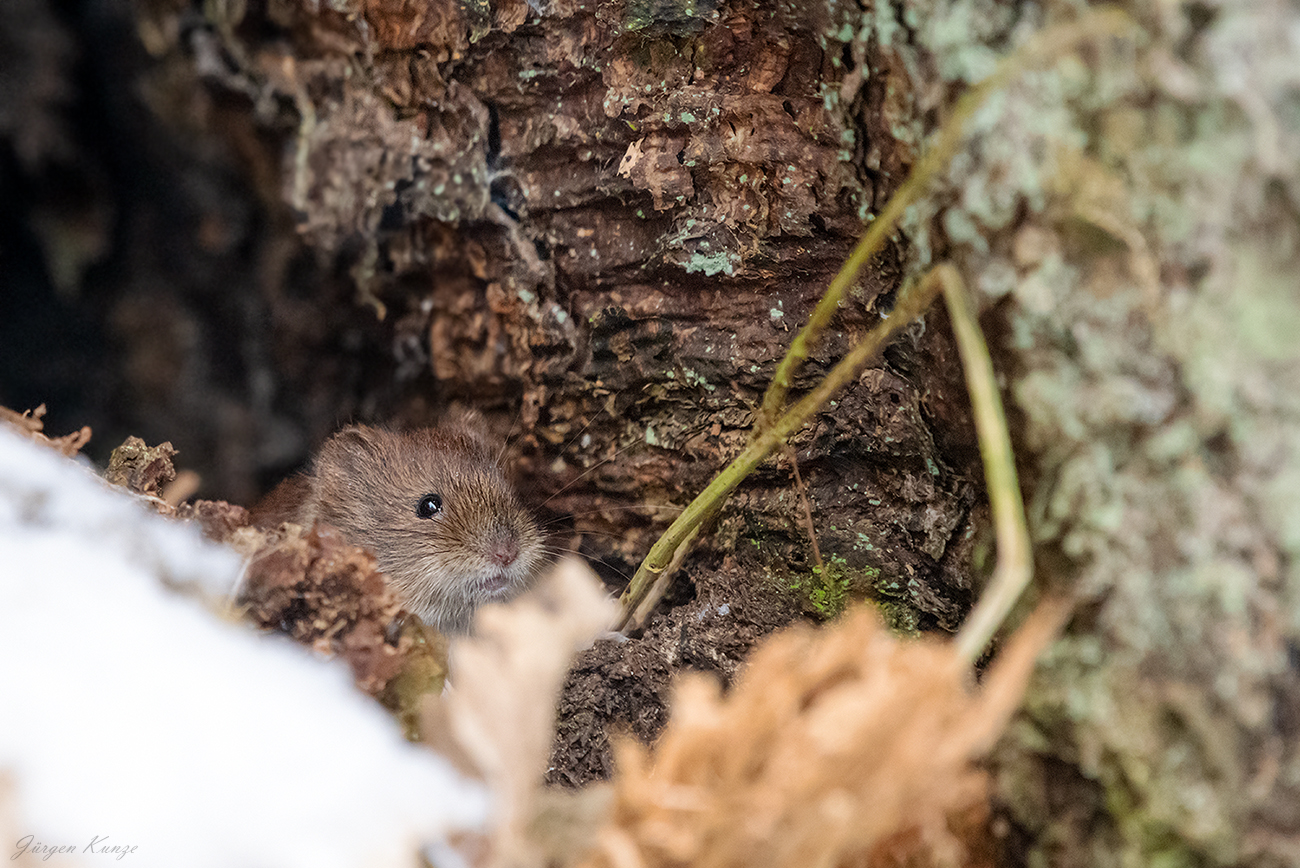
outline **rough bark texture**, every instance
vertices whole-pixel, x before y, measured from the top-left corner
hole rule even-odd
[[[981,131],[952,169],[940,222],[951,252],[983,298],[1001,367],[1008,375],[1041,580],[1079,595],[1077,620],[1045,660],[1025,713],[999,755],[1000,793],[1032,865],[1288,865],[1300,858],[1297,629],[1296,609],[1300,444],[1297,268],[1300,264],[1300,125],[1297,121],[1296,10],[1278,3],[1249,2],[1176,7],[1132,4],[1141,34],[1137,41],[1103,42],[1013,86],[977,122]],[[917,45],[929,49],[945,82],[984,74],[990,45],[1052,20],[1035,7],[971,2],[938,9],[915,3]]]
[[[615,586],[670,518],[741,447],[775,362],[869,217],[895,189],[951,97],[1060,12],[1055,5],[975,0],[803,5],[406,0],[268,0],[264,3],[139,0],[135,25],[121,6],[16,0],[0,5],[0,170],[11,203],[5,231],[4,404],[49,403],[56,431],[81,425],[172,442],[220,495],[248,501],[344,419],[428,421],[453,403],[475,403],[511,433],[517,471],[559,536],[606,565]],[[1297,15],[1291,7],[1258,2],[1131,5],[1144,40],[1094,44],[998,94],[937,194],[910,213],[898,244],[871,266],[797,386],[805,389],[888,306],[902,278],[941,256],[956,258],[979,298],[1013,417],[1042,581],[1077,591],[1085,601],[995,763],[1015,857],[1029,865],[1292,864],[1300,857],[1296,568],[1300,545],[1300,377],[1293,337],[1300,330]],[[609,773],[601,732],[611,719],[650,739],[662,724],[668,675],[682,665],[731,675],[753,641],[806,610],[823,615],[851,592],[893,601],[899,627],[953,629],[970,601],[983,498],[957,360],[938,312],[908,332],[794,443],[827,569],[813,576],[800,496],[785,461],[772,461],[742,488],[644,638],[592,648],[569,679],[553,781],[577,784]],[[42,355],[31,338],[55,328],[69,349]]]
[[[121,428],[169,438],[210,483],[204,493],[247,501],[347,417],[426,422],[457,401],[489,410],[516,441],[518,471],[540,500],[601,462],[619,456],[550,503],[552,517],[583,514],[564,525],[605,535],[586,548],[627,573],[668,518],[740,447],[773,366],[869,216],[899,182],[911,151],[885,131],[907,102],[906,78],[843,23],[859,12],[818,7],[778,13],[757,6],[577,5],[303,2],[191,4],[142,0],[137,7],[143,46],[154,58],[135,84],[154,114],[133,103],[101,120],[160,147],[138,155],[137,174],[176,180],[160,198],[105,195],[102,207],[123,217],[101,233],[128,276],[99,272],[94,248],[56,256],[63,222],[33,239],[84,295],[97,333],[116,354],[89,413],[110,436]],[[907,623],[952,628],[970,597],[967,569],[949,554],[949,541],[968,537],[977,485],[959,379],[951,367],[931,373],[927,357],[952,357],[945,338],[919,326],[796,446],[828,554],[841,559],[859,587],[876,586],[899,599]],[[723,523],[723,550],[744,536],[770,549],[757,561],[805,572],[807,540],[788,467],[755,480]],[[798,385],[810,384],[887,306],[902,274],[897,250],[872,266]],[[127,39],[104,39],[105,64],[122,78],[140,53]],[[220,173],[233,174],[263,199],[212,190]],[[94,161],[127,160],[83,144]]]
[[[860,10],[819,6],[775,12],[760,4],[461,4],[454,1],[191,3],[140,0],[135,9],[148,64],[125,34],[103,39],[103,63],[136,88],[151,111],[113,91],[129,109],[98,119],[158,148],[103,154],[73,130],[67,136],[110,170],[121,161],[165,192],[104,194],[110,254],[83,245],[68,264],[56,254],[67,217],[33,239],[50,263],[62,263],[114,354],[102,393],[89,400],[111,443],[114,425],[176,443],[181,465],[199,468],[214,494],[246,502],[346,418],[430,422],[454,403],[472,403],[496,418],[526,491],[555,529],[556,542],[590,555],[616,590],[671,518],[746,441],[756,405],[780,356],[870,216],[896,187],[912,159],[910,140],[890,128],[912,117],[909,85],[893,54],[856,32]],[[947,331],[918,324],[793,444],[805,486],[797,488],[788,456],[750,479],[721,519],[697,564],[726,555],[720,581],[684,575],[669,604],[703,596],[722,625],[675,613],[638,641],[667,668],[646,694],[662,710],[669,671],[695,665],[729,675],[752,642],[795,617],[833,615],[850,597],[877,597],[901,629],[954,629],[971,598],[970,558],[981,498],[963,391]],[[901,247],[873,262],[795,387],[807,388],[889,307],[904,270]],[[652,718],[616,702],[586,725],[581,750],[555,778],[575,783],[606,773],[603,729],[612,718],[653,736]],[[810,503],[827,569],[813,572],[803,499]],[[683,656],[679,647],[710,644],[719,628],[734,634],[722,650]],[[19,162],[17,178],[69,174],[64,167]],[[749,622],[753,599],[783,600]],[[576,710],[597,702],[576,688],[566,702]],[[34,184],[30,209],[46,204]]]

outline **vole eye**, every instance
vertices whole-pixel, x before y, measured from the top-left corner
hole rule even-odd
[[[416,516],[422,519],[429,519],[441,512],[443,501],[441,495],[434,493],[430,493],[423,496],[418,502],[416,506]]]

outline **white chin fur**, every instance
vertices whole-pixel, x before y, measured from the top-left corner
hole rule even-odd
[[[517,564],[505,571],[505,583],[488,580],[489,572],[463,570],[448,580],[446,568],[428,570],[413,581],[393,586],[406,606],[427,624],[443,631],[459,632],[467,629],[474,610],[484,603],[506,601],[525,589],[528,573]]]

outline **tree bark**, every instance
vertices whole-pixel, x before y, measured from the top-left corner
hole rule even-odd
[[[315,441],[343,414],[427,424],[453,402],[478,405],[512,438],[512,463],[563,543],[588,555],[617,590],[668,522],[746,442],[776,363],[873,213],[902,181],[915,156],[921,110],[902,52],[877,38],[858,7],[845,5],[775,11],[762,4],[468,3],[379,0],[208,4],[203,22],[174,4],[144,0],[140,16],[159,61],[150,81],[182,106],[176,88],[200,92],[264,183],[317,261],[318,288],[294,279],[291,255],[267,253],[260,299],[272,317],[265,355],[280,393],[311,396],[307,409],[272,401]],[[662,719],[668,672],[689,665],[730,675],[754,640],[797,617],[834,615],[850,598],[873,597],[901,630],[955,629],[972,598],[970,561],[982,512],[978,459],[954,347],[941,319],[917,324],[792,444],[799,475],[784,458],[745,483],[670,596],[669,612],[647,633],[644,700],[628,704],[609,674],[642,651],[600,646],[578,667],[573,686],[592,670],[594,694],[569,695],[562,741],[582,748],[555,777],[575,784],[606,773],[605,731],[611,716],[650,738]],[[806,391],[891,305],[910,260],[901,238],[865,272],[794,387]],[[339,287],[351,285],[356,299],[342,308],[376,335],[378,368],[347,381],[348,363],[321,337],[340,331]],[[811,532],[826,563],[815,565]]]
[[[150,57],[139,90],[163,125],[139,159],[175,169],[178,221],[128,183],[91,196],[102,214],[142,215],[112,238],[129,274],[92,302],[118,353],[110,382],[227,493],[248,495],[348,417],[428,423],[455,402],[479,405],[512,440],[511,459],[542,512],[618,586],[673,515],[744,445],[775,364],[863,228],[896,188],[955,97],[1004,54],[1069,14],[1059,6],[974,0],[803,4],[394,0],[138,1],[138,31]],[[941,259],[954,260],[978,296],[1011,416],[1035,541],[1039,585],[1077,596],[1077,617],[1046,659],[1025,711],[994,760],[1013,864],[1293,864],[1300,853],[1296,574],[1300,534],[1299,271],[1296,10],[1263,0],[1233,4],[1130,4],[1135,37],[1095,41],[1015,80],[978,115],[966,147],[866,274],[795,386],[804,391],[889,308],[901,282]],[[603,730],[612,718],[649,739],[663,723],[668,676],[682,666],[732,674],[754,641],[797,616],[830,614],[848,596],[874,597],[903,629],[954,629],[977,592],[985,500],[960,367],[941,311],[932,311],[794,441],[802,491],[788,463],[773,460],[739,490],[643,638],[591,650],[569,679],[553,781],[577,784],[609,773]],[[56,216],[33,229],[50,271],[75,289],[102,279],[106,230],[79,237],[41,184],[31,184],[24,207]],[[0,111],[11,176],[48,178],[77,130],[18,124]],[[49,87],[23,90],[50,119],[69,80],[33,54],[13,68]],[[59,47],[77,27],[26,14],[25,24]],[[824,566],[814,572],[802,501],[807,498]],[[80,167],[82,181],[114,173],[124,157]],[[119,110],[104,123],[151,124]]]

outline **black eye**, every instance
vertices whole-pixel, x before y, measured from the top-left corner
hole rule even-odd
[[[416,506],[416,516],[423,519],[430,519],[442,511],[442,497],[438,494],[434,493],[430,493],[423,496],[418,502]]]

